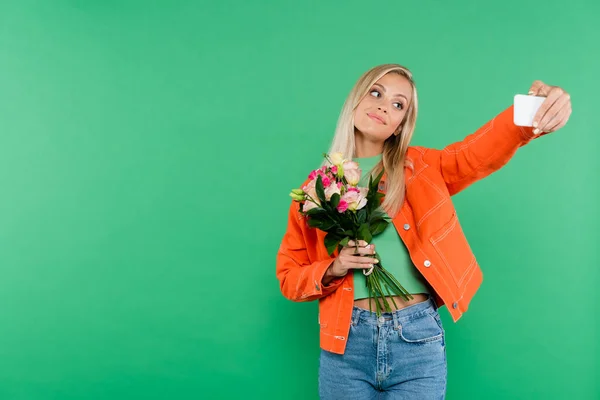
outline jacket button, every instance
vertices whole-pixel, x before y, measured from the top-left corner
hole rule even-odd
[[[429,267],[431,266],[431,262],[429,260],[425,260],[424,265],[425,267]]]
[[[456,302],[453,303],[453,307],[455,310],[458,306],[458,303]]]
[[[408,230],[410,229],[410,225],[408,224],[404,224],[403,228],[405,229],[403,230]]]

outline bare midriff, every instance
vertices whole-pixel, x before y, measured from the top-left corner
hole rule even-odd
[[[428,294],[424,293],[410,294],[414,298],[409,300],[405,300],[402,296],[386,296],[387,301],[392,311],[401,309],[411,305],[425,301],[428,297]],[[364,299],[360,299],[354,300],[354,306],[362,309],[369,310],[369,300],[371,300],[371,308],[374,313],[376,309],[375,298],[370,299],[366,298]],[[381,308],[384,312],[384,304],[380,301]],[[395,301],[396,307],[394,304]]]

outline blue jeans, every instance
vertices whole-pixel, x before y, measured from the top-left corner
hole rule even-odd
[[[365,400],[370,399],[401,399],[436,400],[445,398],[447,374],[447,365],[445,343],[445,332],[433,297],[429,295],[429,299],[392,312],[385,312],[378,318],[375,313],[353,306],[351,325],[344,355],[321,350],[319,362],[319,394],[321,399]]]

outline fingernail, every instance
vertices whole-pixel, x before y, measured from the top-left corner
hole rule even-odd
[[[533,123],[533,127],[536,127],[536,129],[538,124],[537,121],[534,121]]]
[[[528,91],[530,92],[527,94],[532,95],[535,93],[533,91]]]
[[[540,131],[538,130],[540,129],[534,129],[533,133],[537,135],[537,133],[538,135]]]
[[[379,263],[379,260],[377,259],[375,259],[373,260],[375,264]]]

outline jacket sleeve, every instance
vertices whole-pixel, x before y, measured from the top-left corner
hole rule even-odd
[[[520,147],[528,144],[531,140],[544,136],[546,131],[536,136],[533,132],[533,128],[516,126],[513,121],[513,115],[514,105],[506,109],[484,125],[461,141],[448,145],[443,150],[427,149],[425,155],[428,163],[438,166],[451,196],[461,191],[473,183],[487,176],[503,167],[513,156]]]
[[[299,212],[299,203],[292,201],[289,211],[287,229],[284,235],[276,257],[276,276],[280,283],[280,288],[283,295],[290,300],[299,302],[315,300],[333,293],[342,283],[343,278],[336,278],[327,286],[322,286],[322,279],[327,269],[335,259],[337,251],[330,257],[324,259],[311,262],[307,251],[305,236],[310,228],[306,224],[304,219]]]

